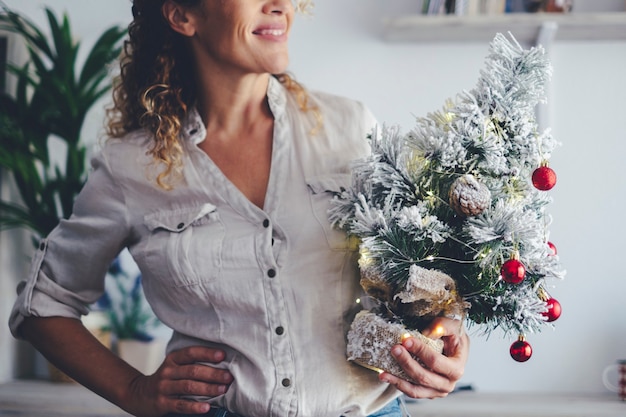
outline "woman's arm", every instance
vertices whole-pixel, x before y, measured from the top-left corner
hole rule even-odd
[[[444,318],[440,318],[433,321],[426,332],[428,336],[432,335],[443,338],[444,344],[444,350],[443,354],[437,352],[425,344],[413,338],[405,339],[401,345],[397,345],[392,348],[392,354],[405,371],[417,384],[412,383],[385,372],[381,373],[379,377],[381,381],[388,382],[410,397],[415,398],[433,398],[444,397],[452,391],[458,381],[463,375],[469,352],[469,338],[465,332],[461,321]]]
[[[198,362],[213,363],[221,362],[225,357],[224,352],[204,347],[191,347],[170,353],[156,372],[152,375],[146,376],[119,358],[103,345],[77,319],[58,317],[39,318],[35,317],[27,317],[19,328],[20,336],[32,343],[51,363],[84,386],[133,415],[143,417],[159,417],[171,412],[190,414],[205,414],[209,408],[208,404],[180,398],[185,395],[216,396],[225,393],[232,380],[232,376],[226,371],[199,364]]]

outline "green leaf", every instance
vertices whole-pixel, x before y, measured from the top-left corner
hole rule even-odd
[[[29,212],[19,205],[0,201],[0,230],[3,230],[16,227],[25,227],[36,231],[36,226],[31,217]]]
[[[50,36],[45,35],[35,24],[4,6],[0,0],[0,28],[16,33],[24,39],[28,54],[28,62],[21,66],[9,63],[8,70],[18,78],[13,98],[0,96],[0,164],[10,172],[22,199],[20,203],[0,201],[0,227],[28,227],[43,236],[53,229],[62,217],[68,218],[71,214],[75,197],[82,188],[86,174],[86,147],[80,144],[80,135],[86,114],[96,101],[111,89],[111,83],[108,79],[108,66],[119,55],[121,48],[119,43],[126,31],[114,26],[103,32],[89,52],[82,68],[76,66],[80,43],[72,38],[71,24],[67,13],[58,19],[49,7],[45,9]],[[58,166],[52,167],[48,148],[51,135],[56,135],[67,144],[64,172]],[[78,81],[74,74],[80,74]]]
[[[28,89],[29,85],[36,84],[36,81],[32,80],[29,75],[29,69],[30,63],[26,63],[23,67],[20,68],[16,67],[9,63],[6,67],[9,71],[17,76],[16,96],[15,99],[18,107],[17,112],[19,114],[23,114],[27,111],[28,105]]]
[[[48,21],[53,40],[53,45],[57,46],[63,44],[63,33],[60,27],[56,18],[50,9],[46,6],[45,11]],[[57,57],[60,51],[56,50]]]
[[[94,85],[93,79],[98,79],[103,80],[106,76],[107,70],[106,66],[116,58],[121,53],[121,48],[115,46],[125,34],[126,30],[114,26],[105,31],[95,43],[92,49],[87,57],[80,75],[78,85],[80,90],[84,90],[89,84]]]
[[[0,14],[0,28],[20,35],[24,37],[28,43],[34,46],[38,49],[45,55],[50,58],[52,58],[53,54],[46,37],[40,29],[31,21],[27,18],[18,14],[3,6],[2,8],[5,14]]]
[[[59,23],[50,9],[46,8],[46,11],[56,52],[54,60],[55,64],[53,71],[58,79],[67,85],[74,84],[74,69],[78,47],[78,44],[75,44],[72,38],[68,16],[64,13],[62,25],[59,25]]]

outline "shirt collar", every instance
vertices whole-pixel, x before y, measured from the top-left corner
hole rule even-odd
[[[198,112],[195,106],[190,108],[182,125],[181,136],[184,141],[189,141],[194,144],[198,144],[204,140],[206,136],[206,129]],[[270,109],[276,120],[283,115],[285,111],[285,106],[287,101],[286,90],[277,78],[270,75],[267,91],[267,96]]]

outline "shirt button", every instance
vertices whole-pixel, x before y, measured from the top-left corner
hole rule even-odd
[[[185,225],[184,223],[180,223],[177,225],[177,229],[179,229],[179,230],[183,228]]]
[[[45,246],[45,242],[41,242],[39,246],[39,250],[43,251],[44,250],[46,245]]]
[[[268,228],[270,224],[270,221],[267,219],[266,218],[263,222],[263,226],[266,228]]]
[[[273,278],[276,276],[276,270],[274,269],[269,269],[267,273],[268,277]]]
[[[277,335],[281,335],[284,334],[284,328],[281,326],[280,326],[276,328],[275,331]]]
[[[282,381],[282,385],[285,387],[289,387],[291,386],[291,382],[289,378],[284,378]]]

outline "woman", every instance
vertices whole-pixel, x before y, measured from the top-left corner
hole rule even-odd
[[[110,139],[92,162],[93,170],[76,203],[72,219],[63,222],[40,244],[28,280],[21,285],[10,323],[13,333],[30,341],[53,363],[76,380],[135,416],[194,414],[264,416],[334,416],[397,415],[398,394],[430,398],[446,396],[462,374],[469,345],[458,321],[442,319],[433,325],[446,342],[445,357],[410,338],[392,350],[401,365],[419,385],[362,368],[345,361],[345,335],[360,293],[353,245],[341,232],[331,229],[325,214],[333,192],[350,183],[349,162],[367,154],[366,136],[376,122],[360,103],[325,94],[307,92],[284,73],[288,64],[287,40],[295,9],[289,0],[134,0],[131,26],[109,126]],[[146,295],[158,317],[174,330],[165,361],[153,375],[143,375],[101,346],[77,320],[102,293],[103,277],[111,260],[126,246],[142,271]]]

